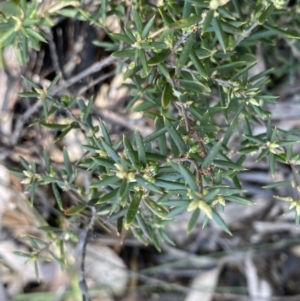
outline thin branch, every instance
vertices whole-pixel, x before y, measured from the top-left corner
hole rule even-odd
[[[198,30],[203,23],[204,23],[205,19],[202,19],[202,20],[195,24],[193,30],[191,31],[186,32],[182,35],[174,46],[172,50],[173,53],[175,53],[175,52],[183,42],[184,44],[185,42],[192,32],[194,32],[198,31]]]
[[[89,207],[92,212],[91,218],[89,223],[87,227],[81,231],[80,238],[80,240],[78,244],[79,251],[81,251],[81,256],[80,273],[79,282],[78,284],[80,289],[82,293],[82,300],[85,301],[90,301],[89,295],[88,292],[88,287],[85,278],[85,264],[86,250],[89,231],[93,228],[95,221],[96,212],[95,207],[91,206],[92,207]]]
[[[50,52],[51,60],[56,74],[62,74],[62,76],[61,80],[64,81],[64,74],[61,69],[59,63],[59,58],[58,58],[56,46],[53,39],[53,35],[51,29],[46,28],[45,31],[47,33],[48,41]]]
[[[252,30],[256,28],[259,24],[258,21],[256,21],[242,34],[244,35],[239,36],[236,40],[234,46],[235,47],[237,47],[245,38],[249,36]]]
[[[77,94],[77,95],[81,95],[83,94],[89,89],[97,84],[98,84],[103,81],[109,78],[115,74],[115,71],[112,71],[108,73],[103,75],[96,79],[92,81],[86,86],[80,89],[78,93]]]

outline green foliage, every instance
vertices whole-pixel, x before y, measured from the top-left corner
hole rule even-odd
[[[164,229],[167,225],[176,222],[176,217],[185,212],[192,212],[187,231],[191,232],[201,217],[203,227],[212,219],[226,232],[231,233],[221,216],[227,201],[249,205],[237,175],[246,168],[242,165],[246,157],[254,155],[257,161],[267,158],[273,176],[278,163],[290,165],[296,173],[295,165],[300,165],[299,155],[293,153],[293,145],[298,142],[300,135],[295,132],[286,132],[273,126],[265,104],[275,100],[274,96],[263,91],[272,70],[267,70],[250,78],[249,72],[256,64],[255,45],[259,43],[274,44],[278,35],[287,39],[299,39],[299,3],[294,10],[286,9],[285,4],[271,1],[188,1],[182,7],[174,1],[164,1],[160,8],[142,1],[135,1],[130,18],[121,33],[108,33],[111,41],[105,44],[121,67],[125,68],[124,79],[130,79],[131,100],[128,109],[141,112],[154,121],[155,128],[152,133],[144,137],[137,131],[130,137],[124,136],[114,143],[103,121],[99,120],[99,127],[91,124],[92,99],[86,101],[64,97],[53,97],[51,92],[57,85],[59,74],[48,89],[42,88],[29,79],[24,79],[31,89],[19,96],[41,99],[43,106],[38,123],[52,131],[60,131],[59,141],[71,130],[80,130],[85,133],[87,144],[82,146],[86,152],[80,162],[71,162],[67,150],[63,150],[64,168],[59,170],[50,162],[48,152],[44,151],[45,167],[37,169],[35,163],[30,163],[20,158],[25,178],[22,183],[29,185],[31,202],[34,206],[35,190],[39,185],[51,185],[59,209],[72,225],[74,216],[85,218],[93,206],[101,223],[110,221],[120,232],[124,227],[145,243],[152,243],[160,251],[160,241],[173,242]],[[125,15],[124,3],[117,7],[112,1],[106,6],[104,1],[93,14],[82,9],[81,3],[74,1],[62,2],[60,9],[53,7],[40,14],[39,4],[32,0],[29,5],[21,0],[19,4],[9,1],[1,4],[0,27],[3,33],[0,39],[0,48],[15,46],[18,50],[21,63],[27,62],[29,48],[38,49],[39,42],[46,42],[45,26],[51,27],[53,17],[60,15],[87,21],[91,24],[105,28],[105,19],[113,14],[123,22]],[[77,172],[83,168],[95,176],[88,190],[76,185]],[[76,194],[77,204],[70,208],[65,208],[60,194],[62,189]],[[81,110],[81,115],[66,118],[64,123],[58,123],[57,110],[67,111],[79,106]],[[290,202],[298,221],[300,213],[300,198],[294,199],[287,196],[286,201]],[[266,132],[258,135],[252,134],[252,126],[258,122],[266,124]],[[230,139],[233,133],[239,133],[240,139],[232,151]],[[283,181],[269,185],[266,189],[291,184],[290,181]],[[52,228],[43,228],[46,232],[55,233]],[[299,192],[299,185],[296,181],[293,185]],[[294,21],[286,25],[285,19]],[[32,255],[20,254],[33,259]],[[60,234],[56,240],[63,241]],[[103,45],[98,40],[95,45]]]

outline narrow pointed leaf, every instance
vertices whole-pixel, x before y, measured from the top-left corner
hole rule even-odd
[[[176,65],[177,70],[178,69],[182,68],[185,64],[189,56],[193,46],[196,42],[195,35],[195,33],[191,33],[188,38],[186,42],[185,43],[180,56],[179,57],[178,61]]]
[[[63,207],[62,200],[61,196],[56,184],[54,183],[52,183],[52,189],[58,206],[58,208],[61,210],[59,211],[63,211]]]
[[[138,184],[140,184],[140,185],[148,190],[153,191],[153,192],[161,194],[161,190],[154,184],[156,183],[152,183],[146,180],[140,176],[136,176],[135,178]]]
[[[115,151],[107,142],[102,139],[101,138],[101,142],[105,150],[110,157],[117,163],[121,160],[120,159],[118,155]]]
[[[164,88],[161,99],[162,106],[164,109],[168,108],[172,97],[172,89],[169,83],[166,83],[164,87]]]
[[[85,203],[81,203],[79,204],[78,204],[69,208],[66,211],[65,209],[65,214],[68,215],[76,215],[80,213],[82,211],[87,207],[87,204]]]
[[[139,160],[138,159],[134,150],[133,149],[133,148],[129,140],[126,136],[123,136],[123,142],[126,154],[131,163],[134,163]]]
[[[216,143],[208,153],[204,160],[202,164],[202,168],[205,169],[207,169],[209,166],[217,156],[219,152],[222,147],[223,140],[221,139]]]
[[[155,14],[147,23],[143,29],[142,32],[141,36],[143,40],[145,38],[148,36],[149,32],[153,25],[155,18]]]
[[[144,165],[146,164],[146,155],[144,145],[143,139],[139,131],[136,131],[135,134],[135,138],[137,150],[138,156],[139,161]]]
[[[139,206],[140,203],[142,198],[143,193],[142,191],[138,191],[134,196],[130,204],[126,215],[125,222],[125,227],[128,227],[132,222],[136,216]]]
[[[154,214],[163,219],[165,219],[168,213],[168,210],[164,207],[158,204],[149,198],[147,196],[144,200],[144,202],[146,205]]]
[[[135,8],[133,8],[132,11],[132,13],[136,27],[139,32],[142,33],[143,29],[143,27],[140,15],[139,14]]]
[[[212,217],[213,219],[222,229],[224,231],[230,235],[232,235],[232,234],[229,229],[225,222],[224,221],[218,213],[213,209],[212,210]]]
[[[220,20],[217,17],[212,19],[212,24],[218,40],[224,52],[225,54],[226,52],[225,38],[224,34]]]
[[[192,230],[195,226],[199,218],[200,214],[201,213],[199,208],[195,209],[197,210],[194,210],[192,215],[189,221],[187,229],[188,233],[192,231]]]
[[[72,176],[73,172],[72,166],[70,161],[68,153],[66,148],[64,146],[63,153],[64,163],[66,170],[68,174],[68,180],[70,180]]]
[[[178,148],[179,152],[182,154],[186,153],[187,149],[185,144],[183,140],[180,135],[173,126],[171,122],[166,118],[164,118],[164,122],[167,129],[171,137]]]

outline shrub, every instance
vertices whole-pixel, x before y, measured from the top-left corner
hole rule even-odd
[[[48,87],[42,86],[31,78],[24,78],[24,82],[30,89],[19,94],[20,97],[37,99],[35,103],[18,121],[16,127],[20,130],[36,111],[40,116],[30,124],[40,124],[45,132],[58,132],[57,142],[71,131],[83,132],[86,143],[81,146],[86,153],[78,162],[71,162],[67,148],[63,149],[64,167],[58,167],[51,162],[46,147],[43,153],[44,163],[27,162],[22,156],[20,162],[24,170],[11,170],[24,178],[22,183],[28,185],[31,203],[34,207],[35,191],[38,186],[50,185],[60,211],[69,222],[71,233],[79,219],[90,229],[96,220],[106,227],[107,223],[121,233],[130,230],[136,238],[145,243],[152,243],[160,251],[160,240],[173,243],[165,228],[176,221],[176,217],[186,211],[192,212],[187,231],[192,231],[202,214],[203,228],[213,219],[226,233],[231,233],[221,216],[228,201],[250,205],[238,177],[239,173],[245,170],[244,162],[251,155],[258,161],[268,159],[270,174],[274,176],[277,163],[289,165],[294,175],[294,181],[286,180],[270,184],[266,188],[292,185],[300,193],[296,167],[300,162],[299,155],[293,152],[293,147],[299,140],[299,133],[295,131],[285,131],[272,125],[272,117],[267,109],[267,104],[275,102],[277,98],[267,88],[272,84],[268,76],[273,74],[278,62],[274,56],[274,48],[279,38],[287,42],[295,52],[295,39],[299,39],[299,3],[289,8],[286,1],[239,1],[235,0],[187,1],[165,1],[159,6],[143,1],[135,1],[132,7],[126,7],[125,2],[105,1],[96,7],[83,1],[61,1],[43,10],[36,1],[6,1],[1,4],[0,27],[3,32],[0,42],[2,52],[7,47],[15,47],[21,64],[28,65],[30,52],[39,49],[41,43],[51,42],[51,29],[57,16],[81,20],[106,31],[108,41],[94,41],[95,45],[106,49],[111,55],[96,63],[76,77],[62,80],[57,66],[57,75]],[[116,72],[123,72],[124,86],[130,90],[130,100],[126,109],[142,113],[145,118],[153,121],[153,132],[145,136],[138,130],[126,136],[113,140],[104,121],[94,122],[93,97],[87,100],[61,93],[67,87],[111,64],[115,64]],[[252,71],[258,62],[256,51],[260,46],[274,61],[270,69],[262,70],[254,75]],[[300,197],[278,197],[291,203],[290,210],[294,210],[297,225],[300,217]],[[106,27],[106,19],[113,17],[124,26],[120,32],[110,32]],[[87,189],[76,181],[81,170],[91,173],[92,181]],[[72,194],[74,202],[67,208],[61,197],[62,190]],[[258,123],[265,125],[265,132],[256,135],[252,133],[253,125]],[[32,241],[37,251],[28,256],[32,259],[39,257],[38,245]],[[62,236],[53,235],[48,238],[63,244]],[[55,230],[46,225],[41,229],[50,233]],[[21,133],[17,133],[11,144],[17,143]],[[78,108],[81,113],[73,114],[73,108]]]

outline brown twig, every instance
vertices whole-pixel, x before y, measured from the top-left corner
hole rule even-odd
[[[78,245],[79,252],[81,252],[81,253],[80,276],[78,285],[82,293],[82,300],[85,301],[89,301],[90,299],[89,297],[87,284],[85,278],[85,260],[87,243],[89,231],[93,228],[95,222],[96,212],[96,211],[95,207],[91,206],[92,207],[89,207],[92,212],[91,218],[89,223],[86,228],[81,231],[80,238]]]

